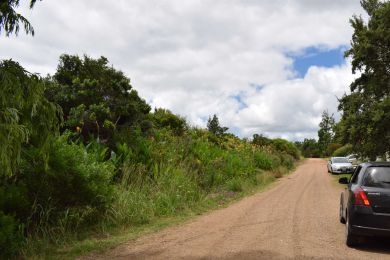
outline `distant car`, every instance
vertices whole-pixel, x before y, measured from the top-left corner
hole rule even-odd
[[[355,154],[349,154],[351,155],[347,155],[346,157],[348,160],[352,165],[356,165],[357,163],[357,155]]]
[[[337,174],[344,173],[352,173],[354,170],[354,168],[351,162],[350,163],[346,157],[331,157],[331,158],[328,162],[327,166],[328,172]]]
[[[390,237],[390,162],[371,162],[359,165],[349,180],[345,177],[339,179],[339,183],[348,185],[342,193],[340,199],[340,222],[346,223],[346,245],[351,246],[358,245],[360,237],[369,236],[379,236]]]

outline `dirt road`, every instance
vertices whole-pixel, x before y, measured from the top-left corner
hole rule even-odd
[[[166,229],[158,233],[146,236],[122,245],[101,257],[107,259],[390,259],[390,242],[371,241],[364,247],[357,249],[352,249],[345,246],[344,235],[344,226],[338,222],[338,210],[339,196],[341,188],[334,184],[326,170],[326,161],[319,159],[309,159],[292,174],[281,179],[277,185],[269,190],[244,199],[230,207],[212,212],[179,226]]]

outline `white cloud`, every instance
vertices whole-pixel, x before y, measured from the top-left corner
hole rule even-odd
[[[18,37],[0,38],[0,57],[17,59],[29,70],[42,73],[54,73],[59,55],[64,53],[107,57],[115,67],[124,71],[132,80],[132,84],[146,100],[155,106],[168,108],[186,117],[194,124],[205,126],[204,119],[217,112],[222,123],[241,132],[241,136],[249,136],[255,132],[294,139],[315,136],[320,114],[326,108],[333,112],[337,105],[335,95],[341,96],[352,79],[349,65],[325,69],[312,67],[304,79],[294,79],[293,60],[285,53],[299,53],[305,48],[313,46],[329,49],[349,44],[352,31],[347,20],[355,13],[362,13],[357,0],[286,0],[264,1],[247,0],[243,1],[226,0],[200,1],[191,0],[109,1],[50,0],[38,2],[32,11],[21,8],[35,27],[36,34],[34,38],[22,34]],[[247,107],[242,110],[242,104],[231,96],[241,96]],[[257,91],[252,85],[262,86],[262,91]]]
[[[311,67],[306,75],[303,79],[295,79],[268,85],[259,91],[255,90],[242,100],[246,103],[250,105],[235,115],[234,120],[235,124],[241,126],[244,137],[256,133],[264,133],[272,137],[282,136],[289,139],[295,140],[304,137],[316,137],[318,125],[321,119],[321,115],[324,109],[329,109],[329,113],[337,113],[337,97],[341,97],[344,93],[348,92],[348,85],[353,79],[350,65],[345,64],[339,67],[327,68]]]

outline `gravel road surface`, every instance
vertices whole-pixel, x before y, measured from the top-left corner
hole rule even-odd
[[[157,233],[145,236],[133,241],[128,242],[103,255],[92,257],[104,259],[390,259],[390,239],[367,240],[363,247],[352,249],[345,246],[344,227],[338,220],[339,198],[342,188],[335,184],[326,169],[326,161],[319,159],[308,159],[295,172],[280,179],[276,185],[268,190],[246,198],[226,208],[214,211],[178,226],[165,229]]]

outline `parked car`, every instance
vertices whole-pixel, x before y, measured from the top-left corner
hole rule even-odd
[[[340,201],[340,222],[346,224],[346,245],[351,246],[358,245],[360,237],[369,236],[381,236],[390,237],[390,162],[372,162],[359,165],[350,179],[344,178],[339,178],[339,183],[348,185],[341,194]]]
[[[358,164],[357,161],[358,163],[357,159],[357,155],[355,154],[349,154],[351,155],[347,155],[346,157],[348,160],[352,165],[356,165]]]
[[[331,158],[328,162],[327,166],[328,172],[333,173],[339,174],[340,173],[350,173],[354,171],[354,167],[353,167],[352,163],[350,163],[346,157],[331,157]]]

